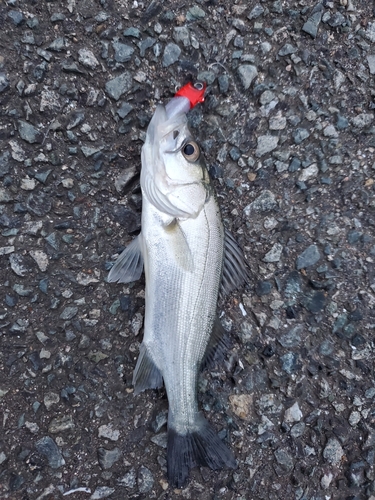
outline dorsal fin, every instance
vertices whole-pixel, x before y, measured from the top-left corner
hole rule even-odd
[[[220,291],[220,296],[223,297],[234,290],[242,287],[245,283],[249,282],[249,274],[243,254],[241,249],[230,232],[225,228],[225,251],[221,286]]]

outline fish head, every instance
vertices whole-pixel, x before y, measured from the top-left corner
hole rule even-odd
[[[142,160],[141,183],[143,193],[158,210],[168,215],[178,218],[196,217],[210,197],[211,191],[209,178],[204,159],[199,146],[192,136],[188,126],[186,114],[182,113],[169,117],[164,106],[159,105],[156,109],[147,131],[146,140],[142,149]]]

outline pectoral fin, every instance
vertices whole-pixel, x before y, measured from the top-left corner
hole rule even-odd
[[[127,283],[138,280],[142,274],[143,266],[143,259],[141,251],[141,234],[130,243],[120,255],[111,269],[108,276],[108,281],[111,282]]]
[[[160,371],[155,364],[150,355],[148,351],[146,346],[142,343],[140,347],[140,351],[136,366],[134,372],[133,377],[134,393],[135,395],[147,389],[158,388],[162,387],[163,383],[162,375]]]
[[[225,230],[225,250],[223,270],[222,280],[220,292],[220,295],[223,296],[238,288],[242,287],[245,283],[249,281],[249,276],[242,250],[240,248],[231,233],[227,230]]]
[[[178,220],[174,219],[169,225],[165,226],[166,235],[169,241],[169,248],[173,255],[174,260],[180,267],[188,272],[193,272],[194,268],[194,261],[188,242],[184,233],[180,226]]]

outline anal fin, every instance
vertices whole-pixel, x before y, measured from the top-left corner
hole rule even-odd
[[[133,376],[134,394],[136,395],[143,391],[147,389],[153,389],[162,387],[163,383],[162,375],[160,371],[155,364],[150,355],[148,351],[146,346],[142,343],[140,347],[140,351],[136,366],[134,372]]]
[[[128,283],[139,279],[142,273],[143,267],[143,259],[141,251],[141,233],[130,243],[120,255],[111,269],[108,276],[108,282]]]

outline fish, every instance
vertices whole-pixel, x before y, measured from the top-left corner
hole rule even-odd
[[[141,175],[142,205],[141,233],[129,244],[117,259],[108,275],[108,282],[128,283],[139,279],[144,268],[145,276],[145,305],[144,334],[133,376],[134,395],[148,389],[158,389],[165,385],[168,400],[167,475],[170,485],[180,488],[185,485],[191,469],[196,466],[207,466],[213,469],[236,468],[237,463],[234,456],[199,409],[197,385],[201,369],[214,358],[216,349],[226,349],[225,333],[217,315],[218,298],[243,285],[247,279],[247,270],[242,251],[230,233],[224,228],[218,203],[201,150],[188,127],[187,113],[195,104],[202,102],[205,85],[197,82],[195,87],[179,93],[165,105],[158,105],[149,124],[141,155]]]

